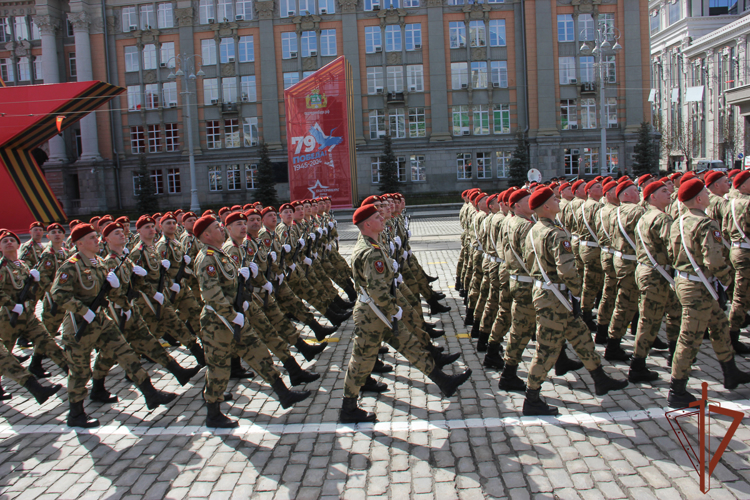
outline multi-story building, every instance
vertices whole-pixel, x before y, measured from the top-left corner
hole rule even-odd
[[[661,168],[681,170],[695,167],[700,160],[721,160],[729,168],[741,165],[746,152],[746,117],[750,112],[748,41],[750,33],[750,0],[650,0],[649,5],[649,25],[651,40],[651,89],[649,97],[655,126],[661,133]]]
[[[475,185],[494,191],[507,185],[508,162],[520,136],[529,139],[531,163],[547,177],[628,170],[638,126],[649,119],[647,9],[645,0],[485,0],[477,3],[461,0],[216,0],[136,2],[130,0],[80,1],[0,2],[0,35],[6,43],[0,54],[0,72],[7,85],[94,79],[108,81],[128,89],[106,109],[101,109],[43,147],[50,157],[42,168],[70,214],[136,206],[134,195],[140,184],[139,167],[144,161],[164,207],[189,206],[192,185],[188,165],[188,141],[192,134],[198,197],[201,204],[238,203],[252,198],[259,141],[267,142],[276,166],[281,197],[288,193],[283,90],[343,54],[353,67],[357,182],[360,199],[377,191],[384,135],[390,134],[399,163],[399,177],[407,194],[454,193]],[[619,43],[620,52],[599,50],[597,32],[609,32],[607,44]],[[607,135],[606,162],[599,163],[602,126]]]

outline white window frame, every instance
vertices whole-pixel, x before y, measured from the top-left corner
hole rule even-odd
[[[449,24],[449,38],[450,48],[454,49],[466,47],[466,26],[464,21],[450,21]]]
[[[467,180],[472,179],[473,170],[472,153],[456,153],[457,176],[457,180]]]
[[[427,180],[426,168],[425,155],[410,155],[411,177],[411,182],[426,182]]]
[[[210,166],[207,168],[209,183],[209,192],[219,192],[223,191],[223,174],[221,166]]]
[[[243,143],[245,147],[252,147],[257,146],[259,141],[258,122],[258,117],[246,117],[243,123]]]

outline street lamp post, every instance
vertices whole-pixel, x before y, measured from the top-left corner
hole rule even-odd
[[[196,55],[190,56],[178,55],[172,58],[179,62],[179,68],[175,73],[171,72],[168,76],[168,80],[174,80],[178,77],[183,77],[185,73],[182,68],[185,67],[189,73],[187,79],[181,78],[184,91],[180,94],[184,96],[185,108],[185,116],[187,120],[188,150],[191,187],[191,201],[190,210],[198,214],[200,211],[197,186],[195,166],[193,140],[193,135],[191,113],[191,104],[190,95],[194,93],[189,91],[189,80],[197,81],[197,77],[203,77],[205,74],[202,69],[195,72],[195,57],[200,57]]]
[[[602,169],[602,163],[609,170],[607,163],[607,139],[606,134],[608,122],[605,104],[606,102],[605,88],[606,78],[606,67],[605,56],[610,55],[615,55],[621,51],[622,47],[619,43],[619,39],[621,35],[618,29],[604,22],[600,22],[594,36],[593,47],[589,45],[589,41],[584,41],[579,50],[581,54],[585,56],[594,55],[598,61],[595,64],[599,71],[600,86],[599,87],[600,109],[601,140],[599,159],[600,171],[600,175],[603,174]],[[581,33],[586,33],[585,28]]]

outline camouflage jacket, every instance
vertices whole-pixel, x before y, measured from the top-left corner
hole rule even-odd
[[[600,247],[609,249],[611,246],[611,237],[613,233],[617,228],[613,224],[613,214],[616,214],[617,206],[610,203],[604,203],[597,213],[595,230],[597,231],[597,239]]]
[[[276,225],[275,231],[277,240],[283,241],[290,245],[291,250],[285,257],[285,265],[289,266],[292,264],[299,264],[303,258],[304,248],[302,248],[297,252],[297,256],[295,258],[294,255],[296,250],[299,245],[299,240],[302,236],[296,224],[288,226],[283,221]]]
[[[540,264],[552,283],[564,283],[574,295],[579,296],[581,291],[582,279],[576,270],[575,258],[572,252],[572,244],[564,230],[553,221],[545,217],[536,222],[527,235],[525,245],[532,253],[533,264],[530,270],[532,277],[540,281],[544,280],[540,267]],[[537,259],[533,254],[536,249]]]
[[[582,241],[595,242],[598,244],[598,239],[596,234],[592,234],[588,228],[590,226],[592,231],[596,232],[596,221],[597,215],[602,206],[600,202],[589,198],[584,203],[579,206],[575,215],[576,222],[576,226],[578,229],[578,233]]]
[[[709,192],[709,205],[706,210],[706,215],[718,222],[722,232],[722,236],[727,244],[725,246],[728,253],[728,242],[730,241],[731,229],[724,225],[725,221],[732,221],[727,217],[730,210],[730,205],[728,201],[722,197],[713,194]]]
[[[742,198],[738,197],[727,202],[727,212],[723,224],[731,242],[742,242],[747,243],[738,229],[737,225],[749,240],[750,238],[750,198]],[[736,216],[736,225],[732,209],[734,205],[734,213]]]
[[[624,255],[628,255],[635,256],[636,250],[628,241],[621,229],[621,224],[631,242],[635,242],[635,226],[645,212],[644,206],[634,203],[623,203],[613,211],[611,215],[613,231],[610,235],[612,249],[620,252]],[[626,260],[632,263],[633,269],[635,265],[635,260]]]
[[[356,291],[361,292],[360,287],[364,288],[373,301],[388,319],[399,311],[395,298],[391,293],[391,288],[396,275],[393,270],[392,259],[388,256],[388,252],[376,241],[360,234],[352,254],[352,270]]]
[[[137,281],[137,290],[144,293],[149,299],[155,295],[158,290],[162,257],[157,253],[155,245],[148,246],[142,242],[130,252],[130,259],[133,263],[142,267],[146,270],[147,274],[142,279]],[[167,270],[161,294],[167,295],[172,282]]]
[[[524,260],[523,265],[530,271],[534,255],[532,250],[526,247],[526,238],[534,223],[532,220],[515,214],[513,217],[507,217],[505,227],[505,239],[503,242],[503,251],[501,255],[504,259],[507,270],[510,275],[529,275],[515,256],[514,251],[520,258]]]
[[[637,223],[637,227],[640,231],[640,235],[637,230],[635,236],[637,261],[652,268],[652,264],[645,249],[646,247],[656,262],[668,271],[672,264],[673,259],[671,254],[670,241],[670,233],[673,220],[670,215],[647,203],[647,210]]]
[[[165,234],[156,242],[155,247],[156,252],[160,257],[162,259],[170,260],[170,269],[167,271],[170,278],[174,280],[184,259],[185,252],[182,243],[176,239],[168,240]],[[191,265],[186,265],[185,268],[185,275],[192,274]],[[191,263],[192,265],[192,256],[191,258]]]
[[[29,275],[30,269],[26,262],[21,260],[11,261],[3,257],[0,266],[0,307],[7,307],[10,311],[17,303],[19,294],[24,285],[24,283]],[[32,283],[25,301],[35,303],[38,298],[39,287]]]
[[[268,281],[265,276],[267,267],[268,249],[260,240],[248,235],[241,245],[236,245],[230,237],[222,246],[222,251],[230,258],[237,268],[247,267],[251,261],[258,265],[258,273],[256,277],[249,276],[253,286],[261,287]]]
[[[120,282],[120,287],[112,290],[109,294],[110,301],[127,311],[133,308],[127,294],[130,293],[132,299],[135,299],[135,292],[138,288],[138,282],[144,279],[132,273],[134,265],[131,259],[123,255],[118,255],[111,251],[102,261],[107,273],[112,272],[117,269],[116,274]],[[130,291],[131,286],[134,288]]]
[[[89,259],[76,252],[72,257],[62,264],[56,276],[51,293],[53,299],[60,309],[71,312],[79,316],[85,315],[106,280],[106,276],[109,271],[101,258],[97,256],[93,259]],[[120,289],[112,289],[107,296],[115,296],[120,293]],[[102,305],[102,311],[108,306],[106,299]]]
[[[197,255],[200,250],[204,245],[191,233],[186,230],[180,237],[180,242],[182,246],[184,252],[194,261]],[[194,270],[193,262],[191,262],[191,266]]]
[[[73,254],[64,247],[55,252],[50,244],[41,255],[40,260],[41,264],[37,268],[40,273],[39,289],[43,292],[49,292],[59,267]]]
[[[697,265],[702,271],[707,279],[716,277],[726,286],[731,285],[733,274],[733,268],[725,259],[719,224],[698,209],[688,209],[682,217],[685,237],[682,239],[680,228],[680,219],[675,220],[672,225],[670,233],[671,251],[674,258],[674,268],[678,271],[685,272],[691,275],[696,274],[685,251],[686,245]]]
[[[195,271],[199,281],[201,294],[204,302],[204,314],[206,307],[210,307],[230,322],[236,315],[233,304],[238,289],[238,272],[233,260],[222,251],[211,246],[204,245],[196,256]]]
[[[500,232],[503,222],[507,216],[500,210],[489,218],[487,233],[487,249],[492,252],[492,254],[504,260],[503,251],[503,245],[502,236]]]
[[[24,260],[30,269],[37,265],[42,254],[45,249],[45,245],[41,243],[36,243],[32,240],[28,240],[19,247],[18,254],[23,262]]]

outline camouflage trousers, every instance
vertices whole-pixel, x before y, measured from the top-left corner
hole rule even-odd
[[[601,264],[601,252],[599,247],[591,247],[579,244],[579,253],[584,265],[583,280],[581,296],[581,311],[588,312],[592,310],[596,300],[596,296],[601,292],[604,281],[604,273]]]
[[[68,386],[68,397],[71,402],[83,401],[88,393],[86,386],[87,382],[92,378],[91,361],[91,353],[93,349],[99,349],[99,355],[105,358],[113,358],[123,369],[136,386],[140,386],[148,377],[140,362],[138,357],[120,332],[116,324],[105,314],[99,313],[91,324],[90,323],[80,341],[75,340],[76,327],[68,313],[63,322],[63,341],[65,345],[64,353],[69,367]],[[79,316],[74,319],[79,325],[86,320]]]
[[[304,271],[301,267],[305,264],[301,264],[294,271],[289,273],[288,277],[288,285],[297,296],[311,304],[316,309],[321,312],[325,312],[331,303],[331,299],[322,294],[318,294],[308,279],[304,275]]]
[[[476,253],[476,250],[474,246],[470,244],[467,239],[467,245],[465,248],[466,256],[465,254],[464,267],[462,281],[463,286],[467,293],[469,292],[474,273],[475,272],[474,257]]]
[[[573,348],[586,369],[590,371],[594,370],[601,365],[600,357],[596,352],[590,331],[581,318],[576,318],[565,308],[551,291],[535,287],[533,293],[533,302],[536,313],[536,350],[529,369],[527,384],[529,389],[539,389],[545,380],[549,371],[554,365],[557,359],[566,339]]]
[[[521,362],[523,353],[531,339],[536,327],[536,313],[533,303],[533,284],[531,283],[517,281],[516,279],[511,279],[510,284],[510,294],[512,298],[512,302],[511,311],[513,320],[505,353],[505,363],[516,366]]]
[[[433,293],[427,278],[426,274],[417,260],[416,256],[413,255],[404,261],[404,268],[408,269],[414,277],[416,284],[416,288],[412,288],[410,287],[415,295],[418,293],[427,300],[429,300]],[[403,250],[397,249],[397,253]]]
[[[192,321],[191,325],[195,328],[199,326],[197,318],[199,318],[202,308],[202,301],[196,300],[195,296],[189,286],[184,285],[176,296],[173,306],[179,317],[183,322]]]
[[[418,316],[420,321],[420,327],[423,320],[424,316],[421,301],[418,295],[414,293],[409,286],[408,287],[405,281],[400,284],[398,288],[406,300],[409,305],[415,312]]]
[[[54,363],[63,368],[66,364],[63,352],[53,338],[37,318],[32,307],[24,308],[24,313],[19,315],[15,328],[10,325],[9,316],[6,308],[0,309],[0,338],[10,352],[20,336],[23,336],[34,344],[34,353],[44,355],[50,358]]]
[[[398,351],[412,364],[424,374],[430,374],[435,367],[434,361],[431,356],[424,348],[417,337],[399,324],[398,332],[394,334],[392,330],[378,318],[368,305],[358,301],[355,306],[353,315],[355,324],[354,337],[354,345],[344,381],[344,398],[354,398],[358,396],[360,389],[372,372],[382,342],[386,342]]]
[[[474,268],[468,291],[468,307],[474,310],[479,298],[483,273],[483,257],[484,253],[476,251],[472,259],[472,264]]]
[[[617,277],[613,262],[613,257],[612,253],[601,251],[601,265],[604,277],[603,280],[602,297],[599,306],[597,316],[597,323],[603,325],[609,325],[614,310],[617,294]]]
[[[0,375],[5,376],[10,378],[20,385],[23,386],[32,376],[18,361],[4,345],[0,342]]]
[[[400,272],[404,281],[404,285],[406,285],[409,290],[409,300],[412,304],[412,299],[417,302],[422,302],[419,298],[419,285],[415,277],[410,268],[407,266],[403,268],[404,269],[399,268],[399,272]]]
[[[466,252],[464,242],[465,237],[462,234],[461,241],[461,248],[458,259],[456,267],[456,275],[460,280],[463,276],[465,258]]]
[[[66,313],[64,309],[58,307],[57,314],[53,315],[51,312],[51,307],[46,295],[43,301],[42,316],[42,322],[45,328],[52,337],[56,336],[64,318]]]
[[[177,313],[165,294],[164,303],[161,307],[160,318],[156,318],[155,310],[157,303],[154,299],[145,297],[139,292],[136,302],[147,325],[151,333],[158,338],[167,332],[181,344],[187,348],[192,347],[197,341],[197,337],[189,331],[184,321],[180,319]]]
[[[486,310],[486,305],[488,300],[490,288],[490,282],[492,278],[488,274],[492,265],[497,264],[490,260],[489,258],[483,259],[482,268],[482,276],[479,287],[479,293],[475,304],[474,313],[474,320],[480,323],[481,327],[481,320]]]
[[[731,262],[735,270],[734,279],[734,289],[729,317],[730,327],[730,331],[739,331],[742,327],[746,314],[750,309],[750,250],[739,248],[731,248],[730,255]]]
[[[294,294],[285,278],[281,284],[275,281],[275,298],[278,305],[285,313],[289,314],[298,320],[307,325],[313,322],[315,318],[308,308],[298,296]]]
[[[485,294],[486,288],[486,298],[484,303],[481,308],[475,309],[475,317],[481,317],[479,328],[481,332],[490,332],[493,324],[498,314],[501,283],[499,274],[501,262],[490,262],[482,282],[482,287],[480,290],[480,297]]]
[[[203,337],[207,369],[205,381],[204,397],[207,403],[222,402],[228,385],[231,368],[231,358],[236,355],[245,360],[267,383],[272,384],[279,378],[280,373],[274,364],[273,360],[265,346],[246,322],[241,331],[241,343],[237,343],[233,337],[233,332],[219,318],[216,314],[204,308],[200,318],[200,325],[203,332]]]
[[[423,320],[422,315],[410,303],[406,295],[411,293],[403,283],[398,287],[397,298],[397,304],[403,309],[402,320],[400,326],[406,325],[409,331],[418,338],[421,343],[426,346],[431,344],[431,339],[426,331],[422,328]]]
[[[315,293],[323,295],[325,301],[330,304],[338,294],[329,279],[321,276],[321,271],[316,264],[317,261],[313,261],[312,265],[308,266],[303,263],[300,267],[301,274],[310,282]]]
[[[348,277],[342,277],[340,273],[336,270],[328,258],[322,259],[321,265],[327,277],[337,285],[343,289],[347,284]]]
[[[504,283],[501,278],[501,288],[499,293],[498,306],[498,311],[491,328],[489,343],[501,343],[510,327],[512,320],[512,299],[510,292],[509,283]]]
[[[280,334],[274,327],[264,313],[262,307],[262,300],[259,298],[260,294],[255,293],[253,299],[249,300],[249,308],[245,313],[246,321],[255,332],[261,341],[269,351],[277,357],[282,363],[288,360],[291,355],[288,342],[282,338]]]
[[[261,303],[263,313],[276,331],[278,336],[290,345],[294,345],[297,341],[299,337],[299,333],[294,325],[284,314],[281,310],[273,294],[268,298],[268,305],[265,306],[266,291],[262,290],[258,295],[264,300]]]
[[[719,362],[725,362],[731,360],[734,354],[729,335],[729,323],[726,315],[701,282],[694,282],[678,276],[675,280],[677,296],[682,306],[682,317],[681,328],[672,366],[672,379],[687,379],[690,373],[692,361],[698,353],[701,345],[706,328],[708,328],[711,342]]]
[[[636,282],[640,293],[639,314],[639,319],[635,343],[634,356],[640,358],[647,358],[652,345],[658,334],[665,312],[667,316],[666,329],[668,341],[677,341],[680,331],[682,309],[676,295],[664,277],[656,270],[644,265],[639,265],[636,270]]]
[[[349,279],[352,275],[352,271],[350,267],[344,258],[340,254],[336,248],[335,243],[332,242],[332,251],[328,254],[332,265],[342,276],[345,276]]]
[[[623,338],[632,321],[634,316],[638,309],[638,304],[640,296],[638,289],[636,285],[634,272],[623,273],[618,265],[619,258],[614,258],[615,266],[618,275],[617,290],[617,294],[613,314],[609,326],[609,336],[616,339]]]
[[[581,257],[580,253],[580,249],[581,245],[579,243],[579,237],[576,235],[574,235],[571,242],[572,252],[574,254],[576,266],[579,275],[582,276],[584,275],[584,263]]]

